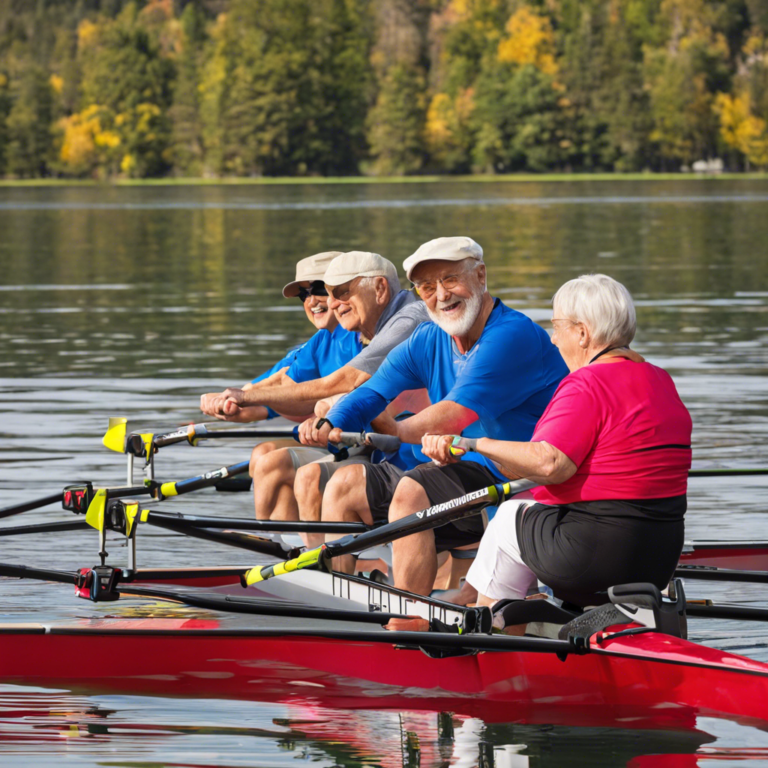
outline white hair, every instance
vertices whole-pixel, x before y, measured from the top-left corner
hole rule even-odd
[[[629,291],[619,282],[604,274],[588,274],[568,281],[554,295],[552,302],[557,314],[562,318],[584,323],[592,334],[596,344],[613,347],[628,345],[634,338],[637,326],[635,308]]]
[[[362,277],[358,285],[366,287],[374,287],[376,279],[379,277],[383,277],[387,282],[390,292],[390,300],[397,296],[402,289],[399,279],[395,277],[386,276],[382,276]]]

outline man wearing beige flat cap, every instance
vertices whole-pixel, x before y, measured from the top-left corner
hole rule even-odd
[[[325,414],[331,400],[351,391],[365,382],[374,374],[392,349],[410,336],[418,325],[429,320],[425,306],[413,293],[401,289],[396,266],[376,253],[353,251],[338,255],[330,263],[324,275],[324,282],[329,294],[329,306],[344,329],[361,333],[368,342],[364,349],[345,365],[329,375],[300,383],[246,390],[227,389],[220,419],[239,420],[240,414],[255,406],[267,406],[281,413],[303,415],[314,411],[315,415],[303,423],[300,429],[303,444],[316,445],[312,438],[317,421]],[[254,483],[256,514],[259,519],[298,519],[298,505],[293,492],[293,485],[299,466],[291,453],[298,449],[283,449],[262,457],[253,466],[253,476],[262,479],[259,484]],[[336,466],[327,461],[305,474],[305,487],[314,483],[318,493],[314,494],[319,516],[319,498],[326,483]]]
[[[439,238],[425,243],[403,263],[407,274],[422,298],[433,322],[420,325],[407,341],[394,350],[371,379],[330,408],[317,442],[338,440],[341,431],[358,431],[404,391],[426,388],[431,405],[395,425],[402,443],[430,447],[433,436],[460,435],[469,439],[484,436],[507,440],[529,440],[535,425],[568,369],[543,328],[488,294],[482,248],[473,239],[463,236]],[[407,471],[386,462],[361,469],[352,465],[337,472],[326,489],[322,511],[323,521],[360,521],[370,524],[397,520],[412,513],[505,480],[494,463],[470,451],[458,462],[443,466],[429,462]],[[483,532],[483,523],[478,516],[399,539],[392,544],[395,586],[417,593],[428,594],[434,582],[439,551],[479,542]],[[354,566],[349,557],[334,565],[348,571]]]
[[[272,387],[306,381],[330,374],[350,361],[362,350],[363,346],[358,333],[346,330],[338,324],[338,319],[330,308],[323,277],[328,266],[341,252],[332,251],[315,254],[297,262],[295,279],[284,287],[282,293],[285,298],[299,298],[308,319],[316,329],[316,333],[306,342],[291,350],[278,363],[243,387],[244,390]],[[242,422],[252,422],[284,415],[294,419],[301,419],[312,413],[311,409],[303,414],[282,414],[264,406],[260,405],[239,412],[238,420]],[[201,398],[201,410],[208,415],[222,419],[222,409],[226,399],[224,392],[204,394]]]

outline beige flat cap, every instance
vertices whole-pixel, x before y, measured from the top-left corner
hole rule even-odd
[[[402,263],[409,281],[415,267],[420,263],[431,260],[437,260],[458,261],[470,258],[483,263],[483,248],[470,237],[461,236],[443,237],[434,239],[423,244],[410,256]]]
[[[322,281],[329,265],[335,258],[344,252],[332,251],[315,254],[299,261],[296,266],[296,275],[295,280],[287,284],[283,289],[283,297],[290,298],[298,296],[299,292],[299,283],[304,282]]]
[[[366,277],[381,276],[398,280],[397,269],[393,263],[378,254],[368,252],[352,251],[337,256],[330,264],[324,276],[324,282],[333,287],[341,285],[358,277]]]

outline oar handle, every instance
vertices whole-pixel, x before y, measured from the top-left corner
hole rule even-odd
[[[396,436],[378,433],[367,432],[354,433],[356,432],[342,432],[340,437],[336,444],[352,447],[367,445],[386,453],[393,453],[399,450],[402,444],[400,438]]]

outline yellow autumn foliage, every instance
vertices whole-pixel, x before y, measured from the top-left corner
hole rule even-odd
[[[714,108],[720,119],[720,133],[726,144],[742,153],[750,163],[760,167],[768,166],[768,125],[765,120],[756,116],[751,113],[750,100],[748,94],[742,93],[732,96],[721,92],[716,99]]]
[[[521,6],[510,18],[506,26],[507,37],[500,41],[497,54],[500,62],[522,65],[529,64],[534,66],[542,72],[552,76],[557,74],[558,69],[554,56],[554,34],[549,19],[533,12],[527,6]]]
[[[85,49],[93,46],[97,42],[99,30],[98,25],[84,18],[80,23],[77,30],[78,42],[78,49],[81,53]]]
[[[63,89],[64,84],[64,80],[60,75],[52,74],[49,79],[49,83],[53,91],[57,94],[61,94]]]

